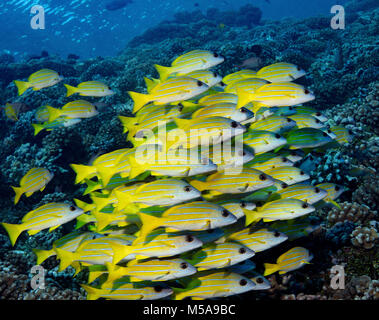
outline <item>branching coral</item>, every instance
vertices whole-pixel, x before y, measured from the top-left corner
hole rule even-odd
[[[354,246],[366,248],[364,249],[370,249],[374,247],[376,241],[379,237],[379,235],[377,231],[374,227],[358,227],[352,232],[351,236],[351,240]]]

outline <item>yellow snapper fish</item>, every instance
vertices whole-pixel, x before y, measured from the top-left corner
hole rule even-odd
[[[318,119],[308,114],[294,114],[287,117],[289,118],[296,122],[296,127],[299,128],[303,128],[308,127],[318,129],[324,128],[325,126],[325,124]]]
[[[108,263],[106,263],[108,274],[107,283],[110,282],[112,283],[116,280],[123,277],[128,276],[131,282],[148,281],[167,281],[184,277],[193,275],[197,272],[196,268],[185,260],[176,258],[178,259],[170,259],[162,260],[156,259],[145,261],[137,261],[135,260],[128,262],[126,267],[122,267]]]
[[[300,268],[305,264],[309,264],[312,259],[313,259],[313,255],[305,248],[301,247],[294,247],[283,254],[278,258],[276,264],[264,263],[265,269],[264,276],[272,274],[279,271],[279,274],[284,274],[296,270]]]
[[[130,168],[129,178],[132,179],[144,172],[149,171],[151,175],[156,176],[185,177],[208,173],[217,170],[217,165],[213,164],[208,158],[201,158],[198,154],[194,155],[188,154],[182,150],[178,149],[168,153],[164,152],[156,152],[153,156],[146,159],[139,159],[137,155],[131,156],[129,158]]]
[[[283,106],[281,107],[272,107],[269,109],[274,109],[274,113],[272,114],[279,116],[285,117],[296,114],[297,113],[296,108],[297,107],[291,106]]]
[[[268,200],[274,200],[288,198],[296,199],[304,201],[310,204],[313,204],[318,202],[325,198],[328,194],[328,192],[318,187],[315,187],[309,184],[294,184],[273,194]]]
[[[172,63],[171,67],[166,67],[158,65],[154,65],[160,75],[160,79],[163,80],[167,79],[171,75],[177,75],[175,76],[185,75],[191,72],[199,70],[205,70],[213,67],[223,62],[225,58],[219,55],[219,54],[208,51],[202,50],[194,50],[183,55],[175,59]]]
[[[203,242],[195,236],[189,234],[167,233],[163,231],[165,230],[161,228],[153,231],[148,235],[144,241],[141,237],[137,237],[132,246],[119,246],[115,252],[115,256],[113,260],[113,264],[134,259],[139,260],[150,258],[161,258],[175,256],[198,248],[202,246]]]
[[[191,254],[191,253],[181,256],[199,271],[214,269],[218,269],[228,267],[236,264],[242,261],[249,259],[255,255],[255,252],[247,247],[236,243],[222,243],[216,244],[212,243],[206,245],[201,249]]]
[[[279,62],[280,63],[275,63],[265,67],[261,68],[257,73],[257,77],[265,79],[273,83],[293,81],[305,75],[305,71],[299,67],[291,63]]]
[[[53,242],[53,248],[49,250],[33,249],[34,254],[37,256],[37,264],[39,265],[45,261],[48,258],[52,256],[56,256],[55,248],[60,248],[72,252],[76,251],[80,244],[86,240],[90,240],[96,237],[101,237],[101,235],[91,232],[85,232],[76,230]]]
[[[228,85],[236,81],[237,81],[248,78],[252,78],[256,77],[256,71],[248,69],[242,69],[242,70],[232,73],[224,77],[222,81],[227,85]]]
[[[223,93],[218,93],[213,95],[209,95],[202,98],[198,101],[198,104],[205,107],[214,105],[218,104],[231,103],[237,105],[238,101],[238,96],[234,94],[230,93],[226,93],[222,92]]]
[[[190,183],[197,189],[200,191],[204,191],[206,190],[211,191],[214,193],[219,193],[223,194],[228,193],[235,194],[251,192],[260,189],[273,185],[274,182],[272,178],[266,174],[258,170],[248,168],[238,169],[235,172],[233,168],[229,168],[227,172],[218,172],[207,177],[205,181],[192,180]]]
[[[251,93],[254,93],[256,90],[264,85],[269,83],[269,82],[263,79],[257,78],[248,78],[236,81],[235,81],[225,87],[224,92],[229,93],[238,94],[238,91],[241,90]]]
[[[181,300],[189,297],[193,300],[201,300],[213,298],[221,298],[244,293],[252,290],[256,287],[255,283],[246,277],[235,273],[231,273],[227,271],[222,271],[218,272],[215,272],[202,276],[197,277],[197,279],[192,279],[185,289],[178,288],[174,288],[174,300]]]
[[[284,148],[280,150],[279,149],[278,154],[283,156],[285,157],[292,162],[295,163],[301,160],[305,157],[305,153],[303,150],[299,149],[294,150],[284,149]]]
[[[248,109],[244,107],[240,108],[241,109],[236,109],[236,105],[231,103],[221,103],[210,106],[207,106],[197,110],[192,115],[192,119],[198,118],[215,117],[223,117],[231,119],[235,121],[240,122],[247,120],[254,117],[254,113]]]
[[[308,114],[318,119],[322,122],[325,122],[329,119],[320,112],[313,108],[308,106],[301,105],[295,107],[297,115],[298,114]]]
[[[71,164],[71,168],[75,171],[76,177],[75,184],[80,183],[86,179],[89,179],[99,174],[99,170],[107,170],[108,167],[110,171],[115,167],[119,160],[124,154],[132,152],[132,148],[124,148],[122,149],[118,149],[114,151],[96,157],[91,165]]]
[[[119,280],[117,288],[113,288],[113,283],[102,287],[101,289],[82,284],[81,286],[86,290],[87,294],[87,300],[96,300],[100,298],[104,298],[108,300],[156,300],[164,298],[173,294],[173,290],[169,288],[163,288],[160,286],[144,286],[135,284],[128,281],[123,282],[122,284]]]
[[[134,203],[136,204],[140,204],[148,206],[172,206],[183,202],[192,200],[200,197],[201,193],[191,185],[184,181],[176,179],[162,179],[150,182],[139,185],[137,189],[131,194],[119,192],[115,192],[116,196],[121,203],[128,204]]]
[[[244,144],[254,150],[255,156],[274,150],[278,148],[287,144],[287,139],[280,135],[280,134],[268,131],[249,131],[244,134],[243,140]]]
[[[288,236],[288,241],[292,241],[302,237],[307,236],[314,231],[320,227],[320,225],[314,224],[307,218],[300,218],[298,219],[287,220],[281,221],[277,221],[269,226],[269,227],[284,233]]]
[[[257,207],[256,211],[246,212],[246,226],[261,219],[265,222],[280,220],[287,220],[292,219],[309,214],[315,210],[313,206],[303,201],[296,199],[281,199],[272,201],[265,204],[261,207]]]
[[[43,130],[50,131],[51,131],[57,128],[67,128],[75,125],[82,121],[80,120],[82,119],[67,119],[62,117],[55,120],[51,122],[46,122],[42,124],[38,123],[39,124],[32,124],[32,125],[34,129],[34,134],[35,136]]]
[[[73,220],[80,215],[83,214],[83,210],[71,205],[63,203],[49,203],[27,213],[22,219],[22,224],[15,224],[1,223],[9,235],[13,247],[20,234],[24,231],[28,231],[29,235],[33,235],[45,229],[49,229],[50,232],[62,225]]]
[[[149,108],[150,110],[148,114],[137,115],[136,117],[130,117],[118,116],[124,128],[123,133],[129,132],[128,139],[135,137],[138,133],[139,135],[143,134],[144,130],[152,130],[161,125],[171,122],[175,118],[179,118],[182,114],[182,106],[167,106],[161,105],[163,106],[154,106],[154,108]]]
[[[85,266],[92,265],[102,265],[108,262],[112,262],[114,258],[115,250],[120,246],[130,246],[132,241],[134,241],[134,237],[130,237],[130,235],[119,235],[115,236],[106,236],[89,240],[82,242],[78,248],[73,252],[59,248],[54,248],[60,261],[59,271],[63,271],[70,265],[75,262],[79,262]]]
[[[69,119],[86,118],[90,118],[95,116],[99,113],[95,106],[91,103],[87,101],[83,100],[79,100],[70,102],[63,106],[62,109],[58,109],[48,106],[46,107],[48,111],[49,115],[48,121],[51,122],[60,117],[64,117]]]
[[[137,213],[141,220],[142,226],[138,237],[144,240],[150,232],[160,227],[165,227],[167,232],[180,230],[185,231],[199,231],[213,229],[232,224],[237,220],[235,216],[231,214],[228,210],[216,204],[204,201],[197,201],[174,206],[165,211],[159,218],[142,212],[141,211]]]
[[[290,186],[291,185],[308,180],[310,177],[309,175],[299,168],[292,166],[281,166],[283,167],[279,167],[268,170],[266,173],[275,179],[285,183]]]
[[[179,130],[174,129],[167,134],[167,144],[168,148],[178,147],[182,146],[187,149],[193,148],[201,145],[205,145],[207,146],[227,141],[234,137],[243,133],[246,131],[245,127],[236,121],[222,117],[207,117],[209,118],[181,119],[175,119],[175,122]]]
[[[21,196],[25,193],[27,197],[30,197],[34,192],[38,191],[43,191],[48,183],[49,183],[55,175],[45,168],[32,168],[23,176],[20,182],[20,187],[12,187],[15,193],[15,197],[14,202],[16,204],[18,203]]]
[[[291,106],[300,104],[308,102],[314,100],[315,98],[314,94],[309,90],[298,84],[290,82],[280,82],[278,83],[271,83],[264,85],[259,88],[253,93],[251,93],[241,89],[238,89],[237,96],[238,94],[238,107],[244,106],[250,102],[257,102],[262,104],[266,106]]]
[[[107,184],[103,186],[101,182],[102,181],[94,181],[89,179],[85,179],[84,181],[87,186],[86,190],[84,191],[83,195],[86,195],[98,190],[103,189],[108,191],[112,191],[112,190],[129,182],[131,182],[129,178],[127,176],[126,178],[122,177],[121,176],[116,174],[110,180]]]
[[[18,94],[21,95],[29,88],[33,88],[34,92],[40,90],[44,88],[50,87],[58,83],[64,79],[56,72],[52,70],[48,69],[42,69],[30,75],[27,82],[15,80],[14,82],[18,89]]]
[[[330,203],[339,208],[341,208],[339,204],[335,201],[345,190],[346,192],[346,188],[340,185],[332,183],[322,183],[315,186],[323,190],[327,191],[327,196],[322,200],[326,202],[326,203]]]
[[[292,130],[286,135],[287,142],[290,146],[290,149],[309,148],[314,148],[322,146],[327,144],[333,141],[332,137],[326,132],[324,132],[318,129],[312,128],[303,128],[299,129]]]
[[[252,290],[266,290],[271,288],[271,282],[269,281],[261,275],[254,272],[254,277],[249,280],[253,281],[256,285],[255,288]]]
[[[189,77],[181,76],[183,77],[170,78],[162,82],[154,87],[149,94],[143,94],[130,91],[128,93],[133,100],[134,104],[133,112],[135,113],[139,111],[142,107],[151,102],[157,105],[163,105],[171,103],[190,99],[208,90],[209,88],[206,84],[198,80]]]
[[[88,82],[84,82],[80,83],[77,87],[75,87],[65,84],[65,86],[67,90],[67,97],[77,93],[82,96],[97,97],[103,97],[111,95],[115,94],[114,93],[107,85],[102,82],[98,81],[86,81]]]
[[[204,83],[208,85],[210,88],[215,86],[219,84],[222,85],[222,77],[216,73],[208,70],[196,70],[186,74],[186,76],[199,80]]]
[[[6,103],[5,107],[4,108],[5,114],[7,118],[13,121],[18,121],[18,118],[20,111],[21,106],[17,104]]]
[[[259,229],[255,229],[248,227],[236,232],[229,234],[224,237],[224,241],[230,242],[234,242],[239,243],[247,247],[252,250],[256,253],[264,251],[269,249],[280,244],[288,239],[287,235],[274,229],[269,229],[265,228]]]
[[[246,166],[250,168],[259,170],[265,172],[266,172],[272,169],[287,166],[292,166],[295,164],[294,163],[283,156],[278,156],[274,153],[271,153],[267,152],[269,153],[264,153],[256,156],[253,160],[249,162]]]
[[[291,119],[288,117],[284,117],[273,115],[262,120],[252,123],[249,128],[249,131],[268,131],[278,133],[282,133],[291,129],[296,126],[296,122]]]
[[[334,140],[341,144],[341,145],[349,143],[352,141],[352,131],[345,128],[341,126],[331,126],[330,129],[336,136],[336,137]]]
[[[35,119],[39,122],[44,123],[42,122],[47,122],[49,118],[49,113],[47,107],[48,106],[42,106],[38,108],[37,107],[35,114]]]

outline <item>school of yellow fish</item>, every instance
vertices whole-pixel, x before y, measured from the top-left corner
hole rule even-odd
[[[263,277],[276,272],[283,274],[300,268],[312,260],[312,253],[302,247],[294,247],[266,264],[263,276],[255,272],[254,256],[286,241],[292,241],[309,234],[318,227],[311,224],[307,216],[319,207],[331,204],[337,206],[336,200],[345,188],[330,182],[314,186],[309,183],[310,176],[295,165],[313,150],[320,152],[349,142],[352,136],[342,127],[327,127],[325,115],[303,104],[315,98],[314,93],[293,81],[305,75],[305,71],[290,63],[275,63],[256,71],[245,69],[222,77],[209,69],[225,61],[219,54],[204,50],[195,50],[177,57],[169,67],[155,65],[160,79],[146,79],[147,93],[128,92],[134,102],[133,117],[119,117],[132,148],[126,148],[100,155],[89,164],[70,164],[76,175],[76,183],[87,185],[83,195],[92,201],[75,199],[75,204],[49,203],[27,213],[20,224],[2,223],[13,245],[24,230],[31,236],[45,229],[52,231],[68,221],[76,220],[76,230],[56,241],[50,250],[34,249],[38,265],[53,255],[60,260],[59,272],[70,266],[78,273],[84,269],[89,271],[88,284],[82,286],[87,292],[87,299],[149,300],[190,298],[196,300],[230,296],[254,290],[270,289],[270,282]],[[98,114],[95,106],[83,99],[68,103],[60,109],[44,106],[36,110],[36,118],[40,123],[34,125],[36,134],[43,129],[52,130],[56,127],[68,126]],[[44,168],[33,168],[21,179],[19,187],[14,187],[16,205],[24,193],[29,198],[34,192],[43,191],[54,175]],[[39,90],[57,84],[63,78],[52,70],[44,69],[31,75],[27,82],[15,81],[21,96],[28,88]],[[101,97],[115,93],[100,81],[89,81],[74,87],[65,84],[68,96],[78,93],[83,96]],[[18,112],[8,103],[5,110],[10,119],[17,121]]]

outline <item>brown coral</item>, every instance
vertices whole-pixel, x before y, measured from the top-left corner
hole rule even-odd
[[[375,243],[375,242],[379,237],[379,235],[374,227],[358,227],[352,232],[351,237],[351,241],[354,246],[358,247],[362,247],[366,249],[370,249],[374,247]]]
[[[327,218],[330,225],[334,225],[338,222],[350,221],[358,224],[363,225],[374,219],[377,215],[377,212],[370,210],[370,208],[365,205],[356,203],[343,202],[341,205],[341,209],[333,208],[329,213]]]

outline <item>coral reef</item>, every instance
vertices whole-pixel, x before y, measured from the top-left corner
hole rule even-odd
[[[358,247],[362,247],[365,249],[370,249],[374,247],[376,241],[379,237],[379,235],[377,231],[374,227],[358,227],[352,232],[351,236],[351,240],[354,246]]]

